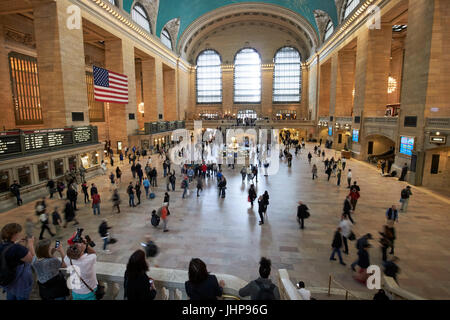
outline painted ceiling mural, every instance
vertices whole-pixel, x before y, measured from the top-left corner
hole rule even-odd
[[[233,4],[242,3],[263,3],[277,5],[291,10],[301,15],[308,20],[318,33],[318,28],[314,16],[314,10],[318,9],[327,12],[333,21],[334,25],[338,25],[337,11],[335,3],[335,0],[260,0],[256,1],[234,0],[160,0],[156,31],[155,34],[159,35],[162,29],[167,22],[175,18],[180,18],[180,28],[178,36],[180,36],[190,24],[203,15],[218,8]],[[130,13],[134,0],[123,0],[123,9]]]

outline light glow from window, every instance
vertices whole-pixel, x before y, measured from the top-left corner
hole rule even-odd
[[[234,69],[234,103],[261,103],[261,60],[257,50],[250,48],[240,49],[235,58]]]
[[[152,33],[151,28],[150,21],[147,14],[145,10],[141,5],[137,3],[133,8],[132,13],[132,18],[134,22],[135,22],[144,29],[150,33]]]
[[[273,95],[273,102],[300,102],[301,82],[301,58],[299,52],[294,48],[290,47],[286,47],[279,50],[276,54],[274,60],[274,72]]]
[[[196,76],[197,98],[197,103],[222,103],[222,80],[221,57],[215,50],[205,50],[197,58]]]

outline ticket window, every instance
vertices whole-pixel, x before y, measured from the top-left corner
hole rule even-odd
[[[98,165],[99,161],[98,160],[99,155],[98,152],[94,151],[93,153],[92,151],[91,158],[91,166],[93,166]]]
[[[82,166],[85,168],[87,168],[91,167],[89,159],[89,155],[86,153],[80,156]]]
[[[9,176],[9,171],[5,170],[6,171],[0,171],[0,193],[8,192],[9,190],[10,185]]]
[[[58,177],[64,175],[64,163],[63,159],[56,159],[58,160],[54,160],[55,176]]]
[[[19,183],[22,187],[24,186],[31,185],[32,182],[31,177],[31,172],[30,167],[23,167],[18,169],[18,173]]]
[[[74,170],[78,169],[77,168],[77,158],[76,156],[72,156],[71,158],[70,156],[68,160],[69,164],[69,171]]]
[[[48,167],[49,167],[47,162],[44,162],[37,165],[38,174],[39,182],[45,181],[49,180],[49,171]]]

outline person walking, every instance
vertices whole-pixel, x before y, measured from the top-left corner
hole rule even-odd
[[[351,197],[348,195],[345,200],[344,202],[343,213],[344,215],[348,216],[349,220],[353,223],[351,224],[355,224],[351,216],[352,210]]]
[[[135,205],[140,205],[141,201],[140,202],[141,192],[141,188],[139,183],[137,181],[135,185],[135,190],[136,196],[138,200],[138,203]]]
[[[347,188],[350,188],[351,187],[352,173],[351,169],[348,170],[347,178],[348,186]]]
[[[202,191],[203,191],[203,183],[202,178],[200,175],[197,179],[197,197],[201,196],[200,195],[199,192]]]
[[[169,178],[168,178],[172,188],[172,191],[175,191],[176,179],[175,171],[173,171],[170,175],[169,173]],[[169,188],[167,188],[167,191],[169,191]]]
[[[74,210],[76,211],[78,210],[76,206],[77,198],[77,192],[73,186],[73,184],[72,184],[68,186],[67,197],[69,200]]]
[[[107,249],[107,245],[108,245],[110,241],[110,235],[108,230],[113,228],[107,225],[108,220],[106,219],[107,218],[103,219],[98,229],[99,234],[103,241],[103,252],[110,255],[111,251]]]
[[[143,181],[143,185],[145,190],[146,197],[148,200],[149,194],[150,183],[147,177],[145,177]]]
[[[309,213],[309,208],[301,201],[298,202],[297,213],[297,218],[300,226],[299,227],[300,229],[304,229],[304,220],[308,218],[309,218],[310,214]]]
[[[247,170],[245,166],[243,166],[240,172],[242,177],[242,183],[245,183],[245,178],[247,175]]]
[[[408,171],[408,167],[407,163],[404,163],[404,167],[403,165],[401,172],[401,175],[399,179],[399,181],[405,181],[405,178]]]
[[[370,265],[370,260],[369,256],[368,249],[370,246],[368,243],[367,245],[363,245],[358,251],[358,260],[357,264],[359,267],[359,271],[358,269],[357,274],[354,275],[354,279],[361,283],[365,285],[367,280],[369,276],[367,273],[367,269]]]
[[[90,202],[88,191],[88,187],[86,182],[83,182],[82,187],[82,191],[84,195],[84,200],[85,204],[89,202]]]
[[[112,191],[114,189],[115,185],[115,176],[113,172],[111,172],[109,177],[110,181],[110,186],[109,190]]]
[[[334,259],[336,252],[339,258],[340,264],[345,266],[346,265],[343,260],[342,257],[341,252],[340,248],[341,249],[343,242],[341,233],[341,229],[339,226],[335,232],[333,240],[332,245],[331,245],[333,249],[330,258],[332,261],[336,260],[335,257]]]
[[[383,160],[381,162],[380,168],[381,166],[381,175],[384,176],[385,169],[386,165],[386,161],[384,160]]]
[[[48,190],[49,194],[49,198],[51,199],[53,198],[53,194],[56,192],[55,183],[53,179],[49,179],[46,186]]]
[[[118,166],[116,169],[116,180],[117,184],[121,183],[121,178],[122,172]]]
[[[62,181],[58,181],[57,184],[57,189],[60,199],[64,199],[63,198],[62,192],[64,191],[65,186],[63,182]]]
[[[132,173],[133,179],[136,179],[136,166],[134,162],[133,163],[131,166],[131,168],[130,168]]]
[[[337,186],[340,186],[341,176],[342,172],[341,169],[338,169],[337,172]]]
[[[265,224],[264,223],[264,217],[265,205],[264,200],[262,194],[258,199],[258,213],[260,217],[259,225]]]
[[[39,236],[39,240],[42,240],[43,238],[44,231],[47,230],[48,234],[49,232],[52,238],[53,236],[54,238],[55,234],[54,235],[49,227],[49,218],[47,213],[45,212],[44,212],[40,215],[39,219],[41,223],[41,231]]]
[[[355,188],[351,188],[350,192],[348,196],[350,197],[350,201],[352,206],[352,210],[355,211],[357,202],[360,197],[360,193]]]
[[[161,212],[161,218],[163,221],[163,232],[167,232],[169,231],[167,228],[168,221],[168,217],[170,214],[170,212],[168,208],[168,203],[163,203],[163,207],[162,205],[160,212]]]
[[[113,205],[112,210],[114,210],[114,208],[117,208],[119,214],[120,212],[120,196],[117,189],[115,189],[113,193],[112,199]]]
[[[352,223],[349,221],[348,216],[343,214],[340,221],[339,226],[341,228],[341,232],[344,246],[344,253],[348,255],[349,250],[348,249],[348,242],[352,237]]]
[[[316,164],[314,164],[312,170],[312,179],[313,181],[315,177],[318,178],[317,172],[317,168]]]
[[[356,244],[356,248],[358,251],[358,253],[364,247],[370,247],[370,245],[368,241],[369,240],[373,239],[371,234],[369,233],[366,234],[357,240]],[[351,269],[354,271],[356,271],[355,266],[358,264],[359,258],[351,264]]]
[[[18,206],[22,205],[23,203],[23,202],[20,195],[20,190],[21,186],[22,185],[18,184],[17,180],[14,180],[13,184],[10,186],[10,190],[12,194],[16,197],[17,205]]]
[[[183,181],[182,179],[181,187],[183,190],[182,198],[184,199],[186,195],[188,190],[189,184],[188,176],[184,176]]]
[[[65,224],[64,224],[63,228],[66,228],[69,222],[74,221],[75,223],[73,224],[74,226],[79,224],[80,223],[76,220],[75,215],[74,209],[72,206],[70,201],[67,201],[65,206],[64,213]]]
[[[263,195],[264,207],[264,213],[266,217],[267,215],[267,210],[269,203],[269,195],[267,190],[266,190]]]
[[[411,188],[412,187],[408,186],[401,191],[401,199],[400,197],[401,206],[400,211],[405,212],[407,211],[407,209],[409,201],[410,196],[412,195]]]
[[[390,246],[391,249],[390,254],[394,254],[394,241],[396,237],[395,236],[395,230],[393,226],[394,223],[393,220],[388,220],[386,225],[384,225],[383,230],[383,232],[379,232],[379,233],[382,237],[380,240],[381,247],[382,253],[382,261],[385,262],[387,261],[387,250]]]
[[[311,160],[312,156],[311,152],[309,152],[307,158],[308,156],[308,160],[309,164],[311,164]]]
[[[129,197],[129,206],[132,207],[136,207],[135,203],[134,202],[134,189],[133,184],[134,183],[130,182],[127,189],[127,193]]]
[[[60,233],[61,229],[62,220],[60,215],[58,212],[58,208],[56,205],[52,213],[52,223],[55,229],[55,236],[58,237]]]
[[[330,179],[330,178],[332,171],[331,166],[328,166],[326,170],[326,173],[328,177],[327,176],[327,181],[331,180]]]
[[[93,195],[99,192],[98,191],[98,190],[95,184],[93,182],[91,185],[90,193],[91,195],[91,199]]]
[[[252,209],[253,208],[254,202],[257,197],[256,191],[254,185],[255,184],[251,184],[251,185],[248,191],[248,200],[251,204]]]
[[[168,192],[165,192],[164,198],[163,202],[168,204],[169,207],[170,199],[170,194],[169,196]]]
[[[342,171],[345,171],[346,163],[346,159],[344,156],[341,160],[342,164]]]
[[[390,209],[389,207],[386,212],[386,217],[387,221],[391,221],[396,222],[394,221],[398,222],[398,212],[395,205],[392,205]]]
[[[218,185],[219,191],[219,197],[225,198],[225,193],[227,182],[226,178],[222,175],[222,176]]]
[[[92,198],[92,204],[93,214],[96,215],[100,215],[100,201],[101,203],[100,195],[97,193],[95,193]]]

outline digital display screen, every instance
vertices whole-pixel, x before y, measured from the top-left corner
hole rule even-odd
[[[403,154],[411,156],[412,155],[412,151],[414,147],[414,138],[412,137],[401,136],[400,143],[400,148],[399,152]]]
[[[358,142],[359,138],[359,130],[357,129],[353,129],[352,140],[354,142]]]
[[[82,128],[77,128],[73,131],[75,143],[77,144],[82,143],[88,143],[92,141],[92,136],[91,129],[88,127],[80,127]]]
[[[61,128],[59,129],[33,130],[34,131],[24,131],[24,143],[25,151],[30,151],[43,149],[51,147],[55,147],[67,145],[72,145],[72,129],[68,128]]]
[[[331,136],[333,135],[333,128],[334,127],[330,126],[328,128],[328,135]]]
[[[16,153],[20,153],[21,151],[20,132],[16,131],[18,132],[6,132],[0,133],[0,155],[12,154]]]

